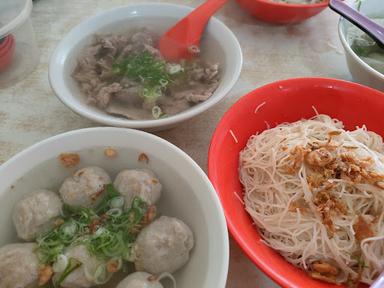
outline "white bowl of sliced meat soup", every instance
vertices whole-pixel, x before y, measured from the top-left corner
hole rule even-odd
[[[53,137],[35,145],[16,156],[0,167],[0,278],[0,288],[60,287],[65,288],[115,287],[120,288],[202,288],[225,288],[229,257],[228,233],[224,216],[218,197],[204,172],[191,158],[175,146],[160,138],[141,131],[119,128],[108,127],[77,130]]]
[[[215,18],[211,19],[202,38],[200,47],[194,49],[196,56],[189,60],[167,61],[157,48],[159,37],[182,18],[192,11],[190,7],[168,4],[142,4],[115,8],[90,18],[76,27],[60,42],[51,59],[49,70],[49,77],[52,88],[61,101],[78,114],[97,122],[109,125],[142,129],[159,130],[168,128],[193,117],[213,106],[227,94],[237,81],[242,67],[242,55],[240,46],[235,36],[224,24]]]
[[[381,91],[384,91],[384,48],[381,47],[363,31],[342,17],[339,22],[339,36],[344,49],[349,70],[352,76],[355,81],[374,88]],[[384,6],[382,0],[372,0],[368,1],[349,1],[353,7],[372,20],[380,25],[384,25]]]

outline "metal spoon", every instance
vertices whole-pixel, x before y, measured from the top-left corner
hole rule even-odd
[[[347,4],[340,0],[330,0],[329,7],[336,12],[358,27],[366,33],[382,48],[384,48],[384,27],[373,21],[367,17],[363,15],[358,11],[351,7]]]

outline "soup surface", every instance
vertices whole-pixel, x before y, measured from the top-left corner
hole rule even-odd
[[[365,33],[356,26],[350,26],[347,32],[347,40],[351,46],[352,49],[363,61],[376,70],[384,75],[384,49],[378,46],[376,42]],[[374,18],[373,20],[383,26],[384,26],[384,18]]]
[[[93,41],[84,51],[78,60],[78,64],[71,76],[75,79],[90,105],[94,105],[110,114],[118,115],[130,119],[158,119],[177,114],[188,109],[193,106],[210,98],[219,85],[220,75],[220,68],[218,63],[210,63],[201,58],[199,49],[195,46],[189,49],[197,56],[191,60],[182,60],[177,63],[167,62],[156,47],[158,36],[146,29],[138,29],[124,34],[109,34],[95,35]]]

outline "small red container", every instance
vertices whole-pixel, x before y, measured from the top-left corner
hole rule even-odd
[[[324,78],[299,78],[276,82],[257,89],[238,100],[225,114],[218,124],[211,141],[208,160],[208,167],[209,177],[215,188],[220,198],[231,234],[251,260],[263,271],[281,286],[289,288],[342,288],[342,285],[333,285],[325,282],[314,280],[303,271],[287,262],[275,251],[260,241],[260,236],[251,218],[238,198],[242,195],[243,188],[239,180],[238,169],[239,152],[244,148],[250,136],[267,129],[267,122],[271,127],[284,122],[293,122],[305,118],[307,119],[315,115],[313,107],[320,113],[329,115],[342,121],[347,129],[353,129],[357,126],[366,125],[368,129],[377,133],[384,137],[384,122],[380,120],[384,110],[384,93],[358,84],[340,80]],[[258,283],[251,283],[250,287],[256,287]],[[255,113],[257,107],[261,108]],[[259,106],[265,102],[265,106]]]
[[[291,4],[274,2],[271,0],[237,0],[240,6],[241,6],[257,18],[263,21],[271,23],[280,24],[292,24],[301,22],[319,13],[323,10],[328,6],[328,0],[324,0],[323,2],[315,4]]]
[[[12,62],[13,57],[15,50],[15,41],[13,35],[9,35],[4,38],[0,44],[0,72],[3,71],[9,67]]]

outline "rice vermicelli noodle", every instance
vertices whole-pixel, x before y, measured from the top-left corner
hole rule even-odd
[[[370,284],[384,269],[384,149],[382,137],[367,130],[365,126],[352,131],[343,130],[343,123],[326,115],[318,115],[312,119],[282,124],[251,137],[246,146],[240,153],[240,180],[244,187],[244,200],[246,209],[258,227],[264,242],[277,251],[289,262],[305,271],[314,278],[334,283],[353,283],[362,282]]]

